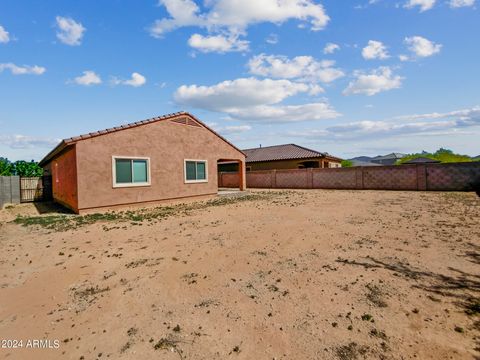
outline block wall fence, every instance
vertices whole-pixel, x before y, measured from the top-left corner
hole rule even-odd
[[[5,204],[9,203],[16,204],[20,203],[20,176],[0,176],[0,209],[2,209]]]
[[[247,187],[252,188],[317,189],[347,189],[370,190],[401,190],[424,191],[480,191],[480,162],[471,162],[469,163],[424,164],[389,166],[340,168],[277,170],[255,171],[247,172]],[[238,173],[219,173],[219,187],[238,187]]]

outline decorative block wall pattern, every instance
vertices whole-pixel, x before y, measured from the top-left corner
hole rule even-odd
[[[233,173],[223,172],[219,174],[219,187],[233,188],[237,188],[240,186],[239,181],[239,174],[235,172],[236,173]]]
[[[363,188],[366,189],[402,190],[417,190],[418,187],[417,182],[417,165],[402,165],[400,166],[367,167],[363,168]]]
[[[294,188],[305,189],[314,188],[337,189],[401,190],[412,190],[465,191],[480,190],[480,162],[471,162],[469,163],[430,164],[404,165],[395,166],[316,169],[272,170],[247,172],[247,188]],[[222,176],[222,181],[226,184],[238,184],[238,174],[228,174],[227,178]]]
[[[476,189],[480,190],[480,162],[474,163],[455,163],[445,164],[438,166],[427,165],[426,170],[427,184],[427,190],[442,190],[449,191],[447,190],[462,191]],[[474,166],[475,163],[478,166]]]
[[[301,169],[297,170],[276,170],[276,188],[292,188],[301,189],[308,188],[308,177],[310,174],[308,171]]]
[[[246,173],[247,187],[248,189],[250,183],[250,187],[255,188],[275,188],[275,184],[272,181],[275,175],[276,170],[270,170],[268,171],[256,171],[254,172],[250,171]]]
[[[355,168],[341,168],[335,169],[313,169],[313,182],[312,187],[315,188],[338,189],[357,189],[357,183],[356,172]]]

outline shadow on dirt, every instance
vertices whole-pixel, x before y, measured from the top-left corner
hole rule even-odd
[[[44,201],[42,202],[35,202],[33,203],[36,209],[39,214],[52,214],[50,213],[59,214],[73,214],[73,212],[69,209],[59,204],[52,201]]]
[[[337,262],[342,263],[346,265],[361,266],[367,269],[372,268],[379,268],[391,271],[398,276],[402,276],[415,282],[412,287],[420,289],[441,296],[453,298],[455,305],[461,307],[468,315],[476,315],[480,314],[479,304],[480,302],[480,275],[467,273],[451,267],[447,269],[455,275],[448,275],[440,274],[429,271],[424,271],[412,268],[409,264],[398,262],[388,262],[369,257],[365,261],[361,261],[342,259],[338,259]],[[473,257],[477,262],[479,259],[479,255],[477,251]],[[467,254],[466,256],[472,256]]]
[[[465,253],[464,257],[465,257],[471,262],[480,265],[480,246],[472,243],[468,243],[465,245],[467,245],[472,249]]]

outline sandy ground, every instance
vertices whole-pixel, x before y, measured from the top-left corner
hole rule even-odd
[[[308,191],[271,192],[265,198],[201,207],[158,219],[133,221],[103,220],[60,231],[36,226],[24,226],[11,222],[17,214],[34,215],[34,209],[30,204],[0,211],[0,339],[23,340],[23,349],[11,349],[11,343],[3,341],[0,358],[11,359],[320,359],[480,359],[480,199],[473,193],[444,193],[312,190]],[[58,349],[38,349],[26,348],[29,339],[43,339],[59,341]]]

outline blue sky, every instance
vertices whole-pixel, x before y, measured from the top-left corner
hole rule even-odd
[[[401,152],[432,151],[444,146],[469,155],[480,155],[480,66],[480,14],[476,0],[261,0],[161,0],[47,1],[0,0],[0,155],[13,159],[41,159],[60,139],[181,110],[191,112],[242,148],[288,143],[292,142],[343,157]]]

